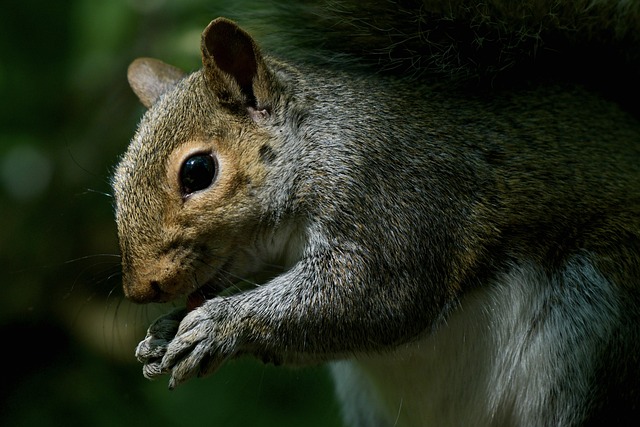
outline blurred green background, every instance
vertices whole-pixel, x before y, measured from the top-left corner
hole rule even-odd
[[[234,13],[253,6],[248,1],[182,0],[64,0],[59,1],[23,0],[5,4],[0,19],[0,325],[2,329],[3,379],[0,389],[0,426],[211,426],[339,426],[339,408],[332,395],[332,384],[323,367],[296,369],[268,367],[250,359],[231,362],[210,378],[194,380],[169,393],[166,378],[147,382],[132,354],[150,321],[172,307],[155,305],[137,307],[124,300],[120,285],[118,252],[109,183],[111,171],[127,145],[143,110],[126,84],[126,65],[137,56],[154,56],[190,71],[199,67],[199,34],[211,19],[223,15],[234,18]],[[255,2],[264,8],[269,2]]]

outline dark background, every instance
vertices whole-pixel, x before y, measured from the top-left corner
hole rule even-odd
[[[233,12],[256,6],[247,1],[223,2],[208,0],[66,0],[60,1],[24,0],[4,6],[0,21],[0,313],[2,372],[0,391],[0,426],[202,426],[206,425],[243,426],[339,426],[339,409],[332,395],[332,386],[325,368],[276,368],[248,359],[231,362],[211,377],[190,381],[172,392],[168,391],[166,377],[152,382],[144,379],[132,352],[150,322],[171,306],[135,306],[124,300],[120,284],[118,251],[109,182],[111,171],[130,140],[143,110],[126,84],[126,67],[137,56],[153,56],[191,71],[199,67],[199,35],[211,19],[223,15],[235,18]]]

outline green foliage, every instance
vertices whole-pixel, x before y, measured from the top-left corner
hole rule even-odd
[[[195,380],[169,393],[165,382],[145,380],[132,352],[150,321],[169,307],[134,306],[124,301],[120,287],[118,252],[109,183],[111,171],[135,130],[136,123],[143,111],[126,84],[126,67],[137,56],[155,56],[191,71],[199,66],[199,34],[209,21],[229,10],[221,1],[117,0],[67,0],[59,1],[25,0],[14,3],[0,14],[0,326],[5,338],[5,378],[0,393],[0,425],[23,426],[136,426],[143,425],[176,426],[222,425],[229,426],[338,425],[339,410],[333,398],[330,382],[324,368],[289,369],[266,366],[250,359],[232,362],[210,378]],[[234,2],[232,6],[242,11],[243,2]]]

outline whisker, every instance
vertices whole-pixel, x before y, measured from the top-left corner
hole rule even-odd
[[[258,285],[257,283],[252,281],[247,278],[236,275],[227,270],[221,269],[220,268],[220,272],[224,273],[227,277],[222,277],[222,279],[227,281],[229,286],[225,288],[231,287],[237,285],[237,283],[230,279],[236,279],[239,281],[245,282],[254,286]],[[214,267],[207,262],[199,258],[194,260],[198,262],[213,270],[219,270],[215,267]],[[237,290],[241,290],[241,289],[236,286]]]
[[[81,278],[85,276],[87,272],[94,270],[100,266],[108,265],[110,267],[107,268],[92,274],[93,277],[103,277],[99,279],[94,281],[93,284],[97,286],[107,283],[111,279],[119,274],[121,274],[120,269],[120,265],[106,262],[101,262],[99,263],[94,263],[83,268],[77,275],[75,280],[71,284],[71,286],[66,295],[65,298],[68,298],[75,290],[78,284],[82,281]]]
[[[121,258],[121,255],[117,254],[107,253],[102,253],[98,254],[88,255],[68,260],[63,262],[63,264],[71,264],[82,261],[90,259],[102,257],[117,258]]]
[[[108,276],[105,280],[107,282],[114,278],[114,277],[121,276],[122,274],[122,273],[118,268],[118,271]]]
[[[103,341],[109,345],[108,349],[113,355],[115,351],[115,347],[114,338],[116,337],[117,323],[117,314],[122,301],[121,299],[116,299],[115,308],[114,313],[111,319],[111,336],[108,335],[107,328],[107,318],[110,312],[112,297],[115,290],[114,286],[110,291],[107,296],[107,303],[104,308],[102,326]]]
[[[102,191],[96,190],[90,188],[86,188],[84,192],[80,193],[78,193],[78,195],[95,194],[101,195],[111,199],[113,199],[114,196],[110,193]]]

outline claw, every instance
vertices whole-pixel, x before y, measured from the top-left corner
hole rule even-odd
[[[154,379],[159,376],[165,374],[166,372],[161,369],[161,365],[159,359],[157,362],[144,364],[143,369],[143,374],[145,378],[150,379]]]

